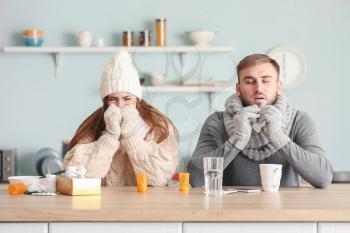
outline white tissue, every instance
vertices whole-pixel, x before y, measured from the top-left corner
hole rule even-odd
[[[38,191],[42,191],[46,190],[45,184],[44,186],[41,182],[34,182],[29,185],[28,186],[28,191],[31,192]]]
[[[40,192],[44,192],[55,193],[56,191],[56,175],[47,174],[46,173],[45,178],[40,178],[39,180],[28,185],[28,191],[31,192],[35,192],[39,191]]]
[[[85,178],[86,170],[84,166],[67,166],[65,169],[64,177],[65,176],[71,178]]]

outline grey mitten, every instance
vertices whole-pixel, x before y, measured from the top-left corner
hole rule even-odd
[[[272,105],[267,105],[262,107],[261,108],[260,117],[259,122],[265,122],[266,133],[268,137],[273,145],[277,150],[281,148],[285,145],[290,141],[290,138],[286,135],[284,134],[282,126],[282,115],[278,109]]]
[[[241,150],[245,147],[249,140],[251,136],[252,128],[252,120],[256,119],[260,116],[259,111],[260,111],[257,105],[250,105],[252,106],[245,107],[241,109],[233,116],[232,121],[229,125],[228,133],[230,137],[229,140],[231,143],[235,145],[235,147]]]
[[[120,108],[116,106],[113,104],[111,104],[105,112],[104,114],[104,118],[106,126],[106,130],[110,133],[119,137],[121,132],[120,126],[122,119]]]

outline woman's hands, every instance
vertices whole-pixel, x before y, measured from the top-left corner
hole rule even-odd
[[[129,105],[122,108],[121,109],[122,120],[121,127],[121,132],[124,137],[126,137],[132,135],[135,131],[138,120],[140,116],[138,110],[133,105]]]
[[[131,105],[130,105],[120,108],[113,104],[111,104],[105,112],[104,114],[104,118],[106,125],[106,130],[110,133],[114,135],[119,136],[121,134],[125,136],[132,135],[135,130],[136,125],[138,121],[139,115],[139,113],[135,106]]]
[[[121,129],[120,127],[122,119],[121,111],[120,108],[113,104],[111,104],[105,112],[104,114],[104,118],[106,126],[106,130],[110,133],[119,137],[121,133]]]

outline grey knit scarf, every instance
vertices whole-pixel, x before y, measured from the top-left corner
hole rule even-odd
[[[259,161],[269,157],[274,153],[280,148],[273,147],[266,135],[265,124],[259,125],[258,126],[256,122],[252,122],[253,128],[251,136],[249,141],[245,147],[241,152],[243,154],[249,158],[255,161]],[[297,109],[290,105],[287,101],[285,95],[279,95],[274,105],[281,113],[283,117],[282,120],[282,129],[285,134],[288,135],[292,125],[293,120],[297,112]],[[242,108],[244,107],[240,97],[235,94],[229,97],[226,101],[225,106],[225,110],[223,115],[224,119],[224,124],[227,132],[229,136],[232,136],[232,132],[228,132],[227,128],[228,129],[234,128],[232,120],[233,116]]]

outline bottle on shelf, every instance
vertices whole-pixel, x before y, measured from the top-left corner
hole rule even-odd
[[[139,38],[139,45],[142,46],[146,47],[151,46],[151,38],[150,31],[148,30],[143,30],[145,31],[140,31]]]
[[[130,30],[126,30],[128,31],[123,31],[122,38],[122,45],[126,47],[129,47],[134,46],[134,32]]]
[[[166,37],[167,31],[167,22],[166,18],[160,18],[156,19],[156,46],[166,46],[167,44],[167,35]]]

